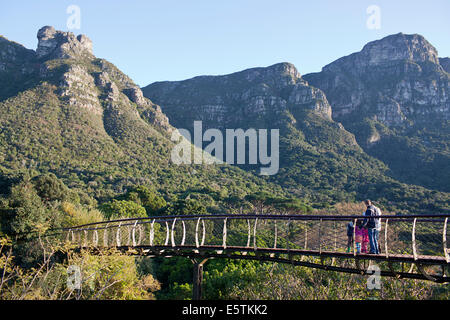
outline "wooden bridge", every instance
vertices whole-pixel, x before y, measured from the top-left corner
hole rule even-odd
[[[380,216],[381,230],[379,236],[381,254],[357,253],[355,241],[348,252],[347,224],[352,221],[354,226],[363,216],[261,215],[193,215],[189,216],[161,216],[115,220],[89,224],[63,229],[63,238],[77,249],[99,250],[113,247],[130,254],[145,256],[183,256],[191,259],[194,264],[194,298],[200,298],[203,263],[210,258],[247,259],[283,263],[332,271],[368,275],[373,273],[369,266],[376,264],[380,271],[380,276],[428,280],[440,283],[449,282],[450,251],[448,245],[447,225],[450,215]]]

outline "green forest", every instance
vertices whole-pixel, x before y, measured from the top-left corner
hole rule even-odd
[[[2,180],[2,195],[0,206],[2,276],[0,290],[0,299],[172,299],[183,300],[192,298],[192,261],[184,257],[160,258],[137,257],[108,247],[94,255],[89,250],[73,251],[62,242],[57,242],[45,237],[53,229],[81,225],[113,219],[165,215],[207,214],[209,210],[219,207],[229,208],[228,214],[258,211],[276,213],[314,214],[323,212],[297,199],[277,197],[262,193],[250,194],[242,198],[228,197],[211,190],[192,190],[170,197],[165,197],[150,186],[136,186],[106,202],[100,203],[85,193],[72,190],[53,174],[33,176],[10,177]],[[435,284],[430,281],[384,278],[382,290],[366,290],[367,276],[346,274],[286,264],[221,258],[209,260],[204,267],[203,299],[320,299],[446,299],[450,297],[446,285]],[[73,265],[82,266],[82,290],[70,290],[67,285],[68,268]],[[333,214],[343,214],[362,209],[358,204],[341,204],[325,209]]]

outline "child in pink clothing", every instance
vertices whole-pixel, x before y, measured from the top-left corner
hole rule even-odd
[[[355,239],[356,251],[357,253],[361,253],[361,244],[363,243],[364,233],[364,229],[362,226],[362,221],[357,221],[356,227],[355,230]]]
[[[362,228],[362,234],[361,251],[363,253],[367,253],[367,246],[369,242],[368,229],[366,228]]]

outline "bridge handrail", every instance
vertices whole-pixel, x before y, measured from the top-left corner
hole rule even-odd
[[[146,221],[137,224],[151,223],[154,220],[158,222],[171,221],[175,219],[182,220],[195,220],[199,218],[206,220],[236,219],[255,219],[282,220],[305,220],[309,221],[322,219],[323,220],[339,221],[346,220],[352,221],[355,219],[363,219],[367,218],[366,216],[350,215],[287,215],[265,214],[215,214],[211,215],[186,215],[182,216],[178,215],[154,216],[150,217],[137,217],[112,220],[90,223],[76,226],[54,229],[51,231],[60,230],[65,231],[77,229],[81,229],[92,226],[97,225],[126,222],[131,221]],[[382,220],[391,219],[399,221],[412,221],[415,219],[418,221],[435,221],[440,218],[441,219],[450,218],[450,214],[438,214],[436,215],[430,214],[424,215],[383,215],[376,217]],[[123,226],[132,225],[133,223],[128,224],[120,224]],[[109,227],[115,227],[113,225]]]

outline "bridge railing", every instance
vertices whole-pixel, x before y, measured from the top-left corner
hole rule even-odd
[[[354,225],[365,218],[361,216],[254,215],[199,215],[197,216],[167,216],[116,220],[96,223],[64,229],[64,239],[80,247],[138,247],[142,246],[160,248],[166,247],[191,249],[212,248],[218,249],[261,250],[292,253],[307,252],[326,253],[326,252],[359,254],[355,241],[348,248],[347,226],[350,221]],[[450,240],[447,226],[450,215],[422,215],[420,216],[381,216],[381,229],[379,233],[379,243],[382,255],[387,257],[403,255],[419,259],[425,257],[439,257],[450,264],[449,247]],[[366,243],[366,250],[369,251],[369,243]],[[364,254],[364,243],[360,251]]]

